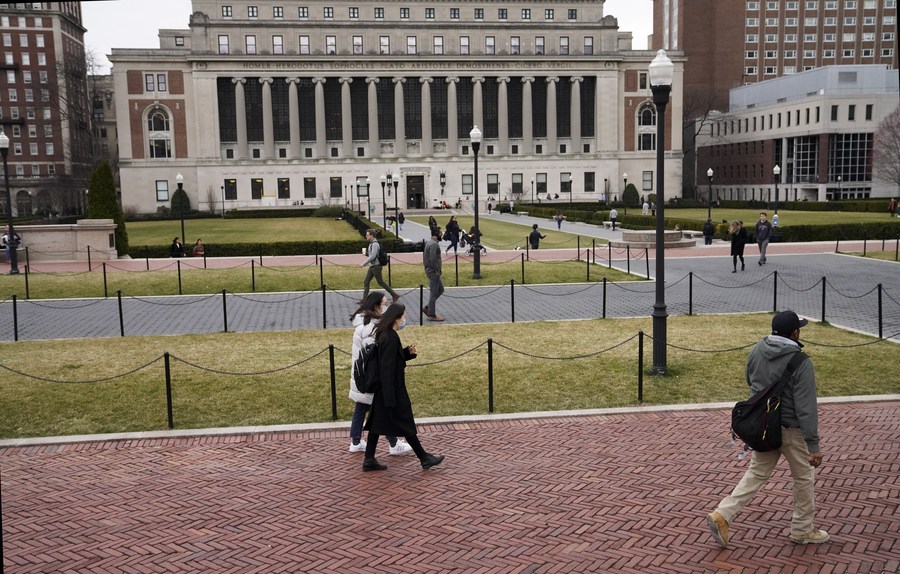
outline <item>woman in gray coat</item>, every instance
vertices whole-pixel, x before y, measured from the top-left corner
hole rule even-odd
[[[380,434],[403,436],[414,451],[425,470],[441,463],[445,456],[429,454],[425,451],[417,437],[417,431],[410,400],[405,383],[405,367],[407,361],[416,357],[416,346],[412,345],[403,348],[398,333],[406,324],[406,309],[404,305],[396,303],[389,306],[383,314],[375,329],[375,339],[378,346],[378,353],[381,384],[374,394],[369,418],[365,429],[369,431],[363,466],[363,471],[383,470],[387,469],[374,458]]]

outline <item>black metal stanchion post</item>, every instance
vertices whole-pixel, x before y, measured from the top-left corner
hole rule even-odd
[[[173,404],[171,378],[170,354],[165,351],[164,356],[165,379],[166,393],[167,411],[168,429],[174,429]]]
[[[420,326],[424,325],[424,285],[420,283],[419,288],[419,303],[420,313],[419,311],[420,319]]]
[[[823,275],[822,282],[821,310],[821,322],[824,324],[826,320],[826,283],[827,279]]]
[[[693,315],[693,298],[692,294],[693,290],[693,272],[689,272],[689,305],[688,314],[689,316]]]
[[[883,317],[882,294],[883,288],[880,282],[877,287],[878,297],[878,333],[879,339],[883,339]]]
[[[459,275],[458,256],[458,252],[454,252],[455,272],[455,286],[459,287]]]
[[[103,262],[102,265],[103,278],[104,294],[104,298],[108,298],[108,286],[107,277],[106,262]]]
[[[592,239],[591,250],[591,255],[594,263],[596,264],[596,239]]]
[[[524,285],[526,281],[525,278],[525,254],[520,254],[521,264],[521,283]]]
[[[121,290],[117,290],[118,311],[120,328],[120,336],[123,337],[125,336],[124,329],[123,304],[122,306],[122,294]]]
[[[334,348],[334,344],[329,344],[329,354],[330,376],[331,408],[332,406],[332,420],[337,420],[337,409],[336,386],[335,367]]]
[[[12,297],[13,315],[13,321],[14,341],[19,341],[18,332],[18,325],[17,302],[17,295],[13,293]]]
[[[626,256],[627,266],[626,268],[628,273],[630,274],[630,263],[631,259],[630,252],[630,245],[626,245]]]
[[[607,315],[607,278],[605,277],[603,278],[602,299],[602,318],[606,319]]]
[[[646,276],[649,281],[650,278],[649,255],[649,251],[648,248],[645,248],[646,273]]]
[[[255,261],[251,260],[251,291],[254,292],[256,291],[255,278]]]
[[[145,262],[146,270],[148,271],[150,270],[149,261],[149,256],[145,256]]]
[[[327,286],[324,284],[321,285],[322,295],[322,307],[323,329],[327,329]]]
[[[320,285],[325,283],[324,280],[323,262],[323,258],[319,257],[318,259],[318,263],[320,276]]]
[[[586,282],[590,283],[590,254],[589,250],[586,249],[586,256],[585,260],[586,264]]]
[[[491,338],[488,338],[487,342],[488,346],[488,387],[489,409],[490,414],[494,412],[494,392],[493,369],[493,342]]]
[[[644,332],[640,330],[639,335],[638,358],[638,399],[639,403],[642,403],[643,397],[643,390],[644,354],[643,350],[644,342]]]
[[[576,235],[576,246],[577,244],[576,251],[576,260],[580,260],[580,235]]]
[[[203,260],[204,269],[207,269],[207,257],[204,249]]]
[[[182,296],[182,282],[181,263],[179,259],[177,262],[177,266],[178,288],[178,294]]]
[[[773,313],[777,313],[777,299],[778,273],[776,269],[773,274],[774,279],[773,284]]]
[[[25,282],[26,300],[30,299],[30,277],[29,279],[30,271],[30,267],[26,262],[25,269]]]
[[[530,243],[527,237],[525,242],[526,254],[526,259],[530,261]]]
[[[391,254],[387,256],[388,279],[388,284],[392,286],[392,259]]]
[[[866,257],[867,253],[867,233],[864,233],[863,255],[863,257]]]
[[[90,246],[87,246],[87,254],[88,268],[88,272],[92,272],[91,255],[91,251]]]
[[[227,333],[228,331],[228,322],[227,305],[227,301],[226,290],[222,288],[222,296],[223,318],[223,331]]]
[[[612,250],[611,243],[608,243],[608,268],[610,268],[611,270],[612,264]]]
[[[263,266],[263,245],[259,243],[258,250],[259,248],[259,253],[258,258],[259,256],[259,262],[260,266]]]
[[[511,322],[515,324],[515,296],[514,283],[514,279],[510,279],[510,285],[511,291],[510,289],[511,312]]]

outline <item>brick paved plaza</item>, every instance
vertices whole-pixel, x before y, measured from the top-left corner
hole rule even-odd
[[[827,458],[816,479],[817,525],[831,532],[832,541],[820,546],[797,546],[789,541],[790,480],[783,460],[774,477],[732,527],[732,547],[721,551],[706,531],[704,516],[737,481],[749,462],[737,460],[738,446],[728,446],[728,410],[688,411],[648,410],[607,414],[421,424],[420,432],[425,448],[448,455],[444,465],[425,473],[413,457],[380,457],[390,468],[384,473],[361,473],[361,455],[347,453],[346,428],[187,438],[172,437],[6,448],[1,451],[5,561],[8,573],[285,572],[382,572],[501,573],[546,572],[700,573],[847,572],[890,573],[900,572],[900,400],[821,405],[822,448]]]

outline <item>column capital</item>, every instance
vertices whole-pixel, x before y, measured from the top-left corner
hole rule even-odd
[[[367,77],[365,80],[367,84],[377,84],[381,81],[379,77]]]
[[[406,78],[404,77],[396,77],[391,79],[394,84],[405,84],[406,82]]]
[[[552,83],[558,83],[560,78],[557,76],[548,76],[545,81],[549,84]]]
[[[232,78],[232,83],[236,85],[240,83],[241,84],[245,84],[246,82],[246,78]]]
[[[285,78],[285,83],[290,84],[299,84],[300,80],[300,78]]]
[[[471,80],[472,83],[484,83],[485,81],[485,77],[472,77]]]
[[[322,84],[326,83],[326,78],[322,77],[315,77],[311,79],[314,84]]]
[[[503,76],[501,77],[497,77],[496,80],[497,83],[509,83],[512,79],[508,76]]]
[[[455,84],[459,82],[459,77],[448,77],[444,80],[449,84]]]
[[[419,77],[419,82],[423,84],[427,83],[429,84],[433,83],[433,78],[431,77],[421,77],[420,79]]]
[[[524,83],[532,83],[534,82],[536,78],[532,76],[525,76],[520,79]]]
[[[573,76],[571,77],[570,78],[570,82],[574,83],[583,81],[583,77],[581,76]]]
[[[259,79],[259,83],[262,84],[270,84],[270,86],[273,82],[273,78],[269,77],[262,77],[260,78]]]
[[[342,84],[351,84],[354,78],[350,77],[340,77],[338,81]]]

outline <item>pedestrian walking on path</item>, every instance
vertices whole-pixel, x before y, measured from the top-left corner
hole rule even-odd
[[[756,240],[759,248],[759,256],[758,265],[761,266],[767,263],[766,254],[767,246],[768,246],[772,231],[772,227],[771,223],[767,221],[767,214],[761,211],[759,220],[756,224],[755,229]]]
[[[392,296],[394,302],[398,301],[399,297],[383,279],[382,274],[382,270],[387,261],[386,253],[382,253],[381,247],[376,238],[376,232],[372,229],[368,229],[365,235],[369,244],[366,251],[367,258],[359,267],[368,267],[364,282],[364,286],[363,301],[367,297],[373,277],[380,286]]]
[[[705,223],[703,228],[704,242],[705,245],[711,245],[715,231],[715,227],[710,218]]]
[[[557,224],[559,230],[560,229],[561,231],[561,227],[565,217],[564,216],[561,211],[558,210],[554,218]]]
[[[444,321],[444,317],[437,314],[436,309],[436,305],[437,299],[444,293],[444,286],[442,280],[442,266],[441,251],[439,243],[441,235],[441,231],[439,227],[435,227],[431,229],[432,236],[425,244],[423,252],[423,264],[426,275],[429,281],[429,300],[423,311],[430,321]]]
[[[449,220],[446,226],[446,231],[444,239],[449,240],[450,244],[444,252],[448,252],[452,248],[456,254],[460,236],[460,228],[455,215],[452,215]],[[436,238],[440,241],[441,237]]]
[[[615,231],[616,229],[616,224],[618,216],[617,210],[614,208],[612,208],[609,214],[612,225],[612,230]]]
[[[750,466],[741,481],[706,519],[710,532],[721,547],[726,548],[729,542],[729,527],[742,509],[766,483],[772,474],[779,459],[783,456],[788,462],[792,479],[793,507],[790,539],[797,544],[819,544],[829,541],[829,533],[814,526],[815,509],[814,500],[814,471],[822,464],[823,456],[819,444],[815,372],[811,360],[806,356],[792,372],[786,374],[789,363],[802,347],[799,341],[800,329],[808,324],[807,319],[800,319],[795,312],[788,310],[777,314],[772,321],[772,333],[761,340],[749,354],[746,370],[746,378],[752,395],[768,387],[785,375],[788,379],[781,397],[780,407],[782,415],[782,446],[777,450],[762,452],[752,451]]]
[[[365,416],[368,412],[373,399],[373,393],[361,393],[356,385],[353,366],[356,362],[363,348],[374,342],[374,330],[378,320],[389,305],[384,293],[380,291],[373,291],[368,295],[360,306],[351,316],[351,324],[355,328],[352,340],[349,398],[355,402],[354,412],[352,416],[349,434],[351,439],[351,443],[348,450],[352,453],[364,452],[366,448],[366,441],[361,438]],[[398,455],[412,452],[412,448],[407,443],[400,441],[394,435],[388,435],[389,446],[389,455]]]
[[[407,361],[416,357],[416,347],[415,343],[403,348],[398,332],[406,326],[406,306],[395,303],[388,307],[375,328],[375,339],[378,346],[378,354],[380,373],[380,385],[374,394],[370,417],[366,424],[366,428],[369,432],[362,471],[386,470],[387,466],[379,463],[375,457],[375,452],[380,435],[395,435],[404,437],[419,459],[423,470],[440,464],[445,456],[431,454],[425,451],[417,436],[417,430],[410,400],[405,382],[405,369]]]
[[[538,230],[538,224],[532,224],[532,231],[529,235],[529,240],[530,246],[532,250],[538,250],[539,248],[540,240],[546,238],[546,236],[541,234]]]
[[[732,222],[730,230],[731,236],[731,254],[733,262],[733,273],[737,272],[737,262],[739,258],[741,262],[741,270],[745,271],[744,253],[744,249],[747,242],[747,233],[741,221],[736,220]]]

